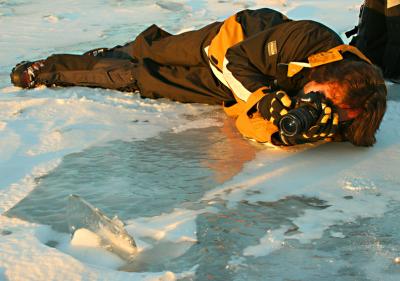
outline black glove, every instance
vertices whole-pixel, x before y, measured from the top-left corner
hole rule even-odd
[[[259,102],[257,106],[258,111],[262,117],[277,126],[278,126],[279,122],[282,117],[288,113],[288,111],[294,107],[295,103],[283,90],[278,90],[278,91],[267,93]]]
[[[288,137],[281,133],[280,132],[280,137],[282,141],[285,145],[291,145],[302,144],[311,142],[315,142],[323,139],[333,137],[337,130],[339,122],[339,118],[338,114],[334,111],[330,101],[326,99],[322,93],[316,92],[311,92],[307,94],[303,94],[299,96],[299,103],[306,103],[314,107],[320,114],[315,124],[306,131],[301,134],[293,136]]]

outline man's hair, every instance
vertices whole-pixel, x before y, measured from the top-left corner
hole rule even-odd
[[[375,133],[378,130],[386,109],[387,89],[385,85],[381,70],[377,67],[366,62],[359,60],[348,58],[337,62],[331,63],[317,67],[310,72],[309,79],[319,83],[330,82],[337,82],[343,86],[346,92],[344,102],[352,108],[360,110],[360,114],[347,126],[339,126],[339,130],[338,139],[346,139],[357,146],[371,146],[376,142]]]

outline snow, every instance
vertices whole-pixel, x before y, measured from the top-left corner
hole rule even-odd
[[[399,116],[400,110],[399,87],[388,82],[389,94],[388,110],[377,137],[378,143],[372,148],[357,148],[347,143],[306,146],[282,149],[254,144],[243,144],[239,136],[228,129],[220,107],[176,103],[164,100],[144,100],[134,93],[121,93],[109,90],[77,88],[40,88],[28,91],[11,86],[8,74],[17,61],[43,58],[52,53],[81,53],[91,48],[123,44],[153,22],[172,32],[180,32],[196,28],[215,20],[221,20],[241,9],[267,7],[278,9],[297,19],[307,18],[322,21],[342,35],[356,24],[361,1],[351,0],[326,1],[302,0],[263,0],[241,1],[194,0],[156,1],[146,0],[128,1],[76,0],[52,1],[0,1],[0,215],[0,280],[190,280],[218,261],[204,262],[196,259],[188,266],[170,267],[170,261],[189,254],[194,247],[200,252],[212,251],[212,246],[203,242],[213,230],[212,226],[202,229],[201,221],[209,218],[211,222],[231,219],[225,212],[239,212],[242,205],[277,204],[281,201],[296,199],[309,207],[301,208],[294,204],[283,211],[288,213],[282,220],[271,225],[266,221],[258,238],[236,249],[244,241],[234,241],[233,247],[228,238],[222,238],[219,250],[231,246],[236,252],[228,255],[226,268],[234,273],[235,280],[265,280],[240,278],[241,269],[250,268],[249,272],[259,272],[251,264],[252,257],[256,260],[277,258],[294,253],[298,242],[306,248],[316,243],[329,244],[326,235],[345,244],[354,233],[345,228],[364,220],[374,220],[373,227],[387,216],[394,219],[384,225],[390,235],[397,237],[390,227],[398,214],[395,206],[400,200],[399,186],[400,142]],[[94,147],[104,147],[115,142],[137,142],[160,138],[165,134],[176,134],[177,138],[192,129],[201,130],[215,127],[231,143],[233,152],[227,153],[211,135],[207,135],[214,148],[203,161],[208,168],[216,171],[217,183],[209,189],[202,190],[199,198],[172,206],[169,210],[153,210],[156,215],[132,215],[125,220],[127,230],[135,239],[140,250],[137,260],[129,265],[98,245],[96,235],[84,229],[77,231],[72,240],[69,234],[57,231],[50,226],[4,215],[38,189],[40,182],[60,167],[66,157]],[[368,231],[360,235],[371,243],[360,250],[369,253],[367,261],[356,268],[364,273],[365,280],[398,280],[398,269],[393,261],[398,257],[398,246],[394,243],[386,245]],[[323,264],[324,259],[329,265],[329,269],[340,271],[346,257],[339,255],[318,260],[315,266]],[[299,272],[294,269],[292,274],[281,270],[279,274],[294,278],[309,274],[306,266]],[[234,214],[232,222],[241,225],[247,214]],[[213,159],[225,159],[222,170],[214,163]],[[166,264],[159,270],[148,269],[153,263]],[[308,255],[315,259],[315,253],[302,252],[301,260],[306,260]],[[110,186],[124,185],[123,179],[116,178]],[[274,214],[262,213],[261,220]],[[211,241],[220,239],[218,233]],[[171,169],[177,164],[172,160]],[[358,264],[356,257],[351,263]],[[251,226],[244,229],[251,232]]]

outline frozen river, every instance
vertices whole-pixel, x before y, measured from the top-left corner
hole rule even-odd
[[[336,143],[279,149],[242,139],[220,107],[139,99],[138,94],[83,88],[21,90],[10,85],[8,73],[17,61],[42,58],[53,52],[80,53],[91,48],[121,44],[155,21],[168,31],[177,32],[199,27],[213,20],[221,20],[240,9],[266,6],[282,10],[294,18],[309,18],[321,20],[342,35],[356,23],[360,1],[238,1],[143,1],[34,1],[0,1],[0,280],[268,280],[400,280],[400,266],[393,261],[399,256],[400,174],[400,88],[388,83],[389,97],[388,110],[377,137],[379,142],[372,148],[357,148],[347,143]],[[77,194],[110,217],[116,215],[125,222],[128,233],[134,237],[141,252],[129,263],[87,240],[71,241],[68,229],[66,204],[69,194]]]

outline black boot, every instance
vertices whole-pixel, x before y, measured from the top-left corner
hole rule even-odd
[[[16,65],[12,70],[10,76],[12,84],[13,84],[18,87],[25,88],[34,88],[40,85],[38,84],[36,80],[38,72],[39,74],[40,69],[44,67],[44,60],[40,60],[34,62],[24,61]]]

